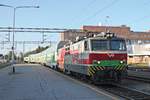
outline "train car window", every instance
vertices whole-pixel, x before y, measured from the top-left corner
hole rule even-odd
[[[70,54],[70,47],[65,48],[66,52],[65,50],[65,55]]]
[[[126,49],[125,41],[121,40],[114,40],[110,41],[110,49],[113,50],[125,51]]]
[[[84,43],[84,47],[85,51],[89,50],[88,42],[86,40]]]
[[[109,49],[108,42],[107,40],[91,40],[91,44],[92,48],[93,51],[106,50],[108,50]]]

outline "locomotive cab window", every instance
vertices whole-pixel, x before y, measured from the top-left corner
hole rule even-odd
[[[126,50],[126,46],[125,41],[121,40],[111,40],[110,43],[110,49],[113,50],[125,51]]]
[[[89,48],[88,41],[85,41],[84,43],[84,47],[85,51],[89,50]]]
[[[96,51],[103,50],[108,50],[109,49],[108,42],[107,40],[91,40],[91,43],[92,51]]]

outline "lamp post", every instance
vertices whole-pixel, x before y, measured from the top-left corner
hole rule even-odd
[[[12,63],[13,73],[15,73],[14,60],[15,60],[14,57],[14,39],[15,27],[15,23],[16,17],[15,19],[16,14],[16,10],[22,8],[39,8],[39,6],[18,6],[16,7],[8,5],[0,4],[0,6],[12,8],[13,10],[13,32],[12,43],[13,41],[12,48]]]

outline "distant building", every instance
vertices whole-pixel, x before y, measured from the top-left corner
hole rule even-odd
[[[67,41],[71,40],[71,41],[75,40],[77,36],[79,36],[83,37],[87,35],[88,34],[90,33],[86,33],[86,31],[89,32],[98,32],[96,33],[105,32],[111,32],[116,34],[116,36],[121,37],[125,39],[126,39],[127,43],[128,51],[128,56],[129,54],[128,61],[130,63],[142,63],[140,62],[146,63],[150,63],[150,49],[148,49],[147,48],[145,52],[145,48],[145,47],[149,47],[150,48],[150,31],[146,32],[136,32],[131,30],[130,27],[125,26],[127,25],[124,25],[120,26],[84,26],[80,29],[82,30],[78,32],[67,31],[63,33],[61,33],[61,41]],[[140,52],[137,51],[142,51]],[[144,59],[149,59],[147,60]]]
[[[124,25],[121,26],[83,26],[81,29],[81,31],[85,31],[96,32],[100,32],[98,33],[103,32],[110,32],[117,33],[115,34],[119,37],[122,37],[126,39],[133,40],[150,40],[150,32],[135,32],[129,29],[131,28]],[[63,33],[61,33],[61,41],[73,40],[74,39],[78,36],[86,36],[86,33],[81,32],[77,32],[67,31]]]
[[[136,43],[127,45],[128,53],[128,63],[146,63],[150,64],[150,43],[137,43],[135,44]]]

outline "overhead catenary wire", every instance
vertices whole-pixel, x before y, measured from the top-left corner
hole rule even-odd
[[[82,15],[85,14],[85,10],[86,11],[98,0],[93,0],[91,1],[85,6],[80,9],[81,13],[77,13],[79,14],[77,15],[72,19],[74,22],[77,21],[79,16],[81,16],[82,13]],[[73,25],[75,23],[70,24]]]
[[[145,20],[148,20],[146,19],[150,17],[150,15],[148,14],[141,17],[137,18],[136,19],[129,22],[127,24],[133,25],[134,24],[142,22]],[[145,5],[143,6],[148,5],[150,4],[150,1],[148,1],[143,4],[141,5]]]
[[[89,17],[88,17],[79,23],[85,23],[87,21],[92,19],[93,18],[94,18],[99,14],[103,12],[111,7],[116,4],[119,0],[113,0],[113,1],[106,5],[102,8],[97,10],[94,14]]]
[[[133,24],[141,22],[145,20],[145,19],[150,17],[150,15],[147,15],[140,18],[136,19],[135,20],[128,23],[129,24]]]

